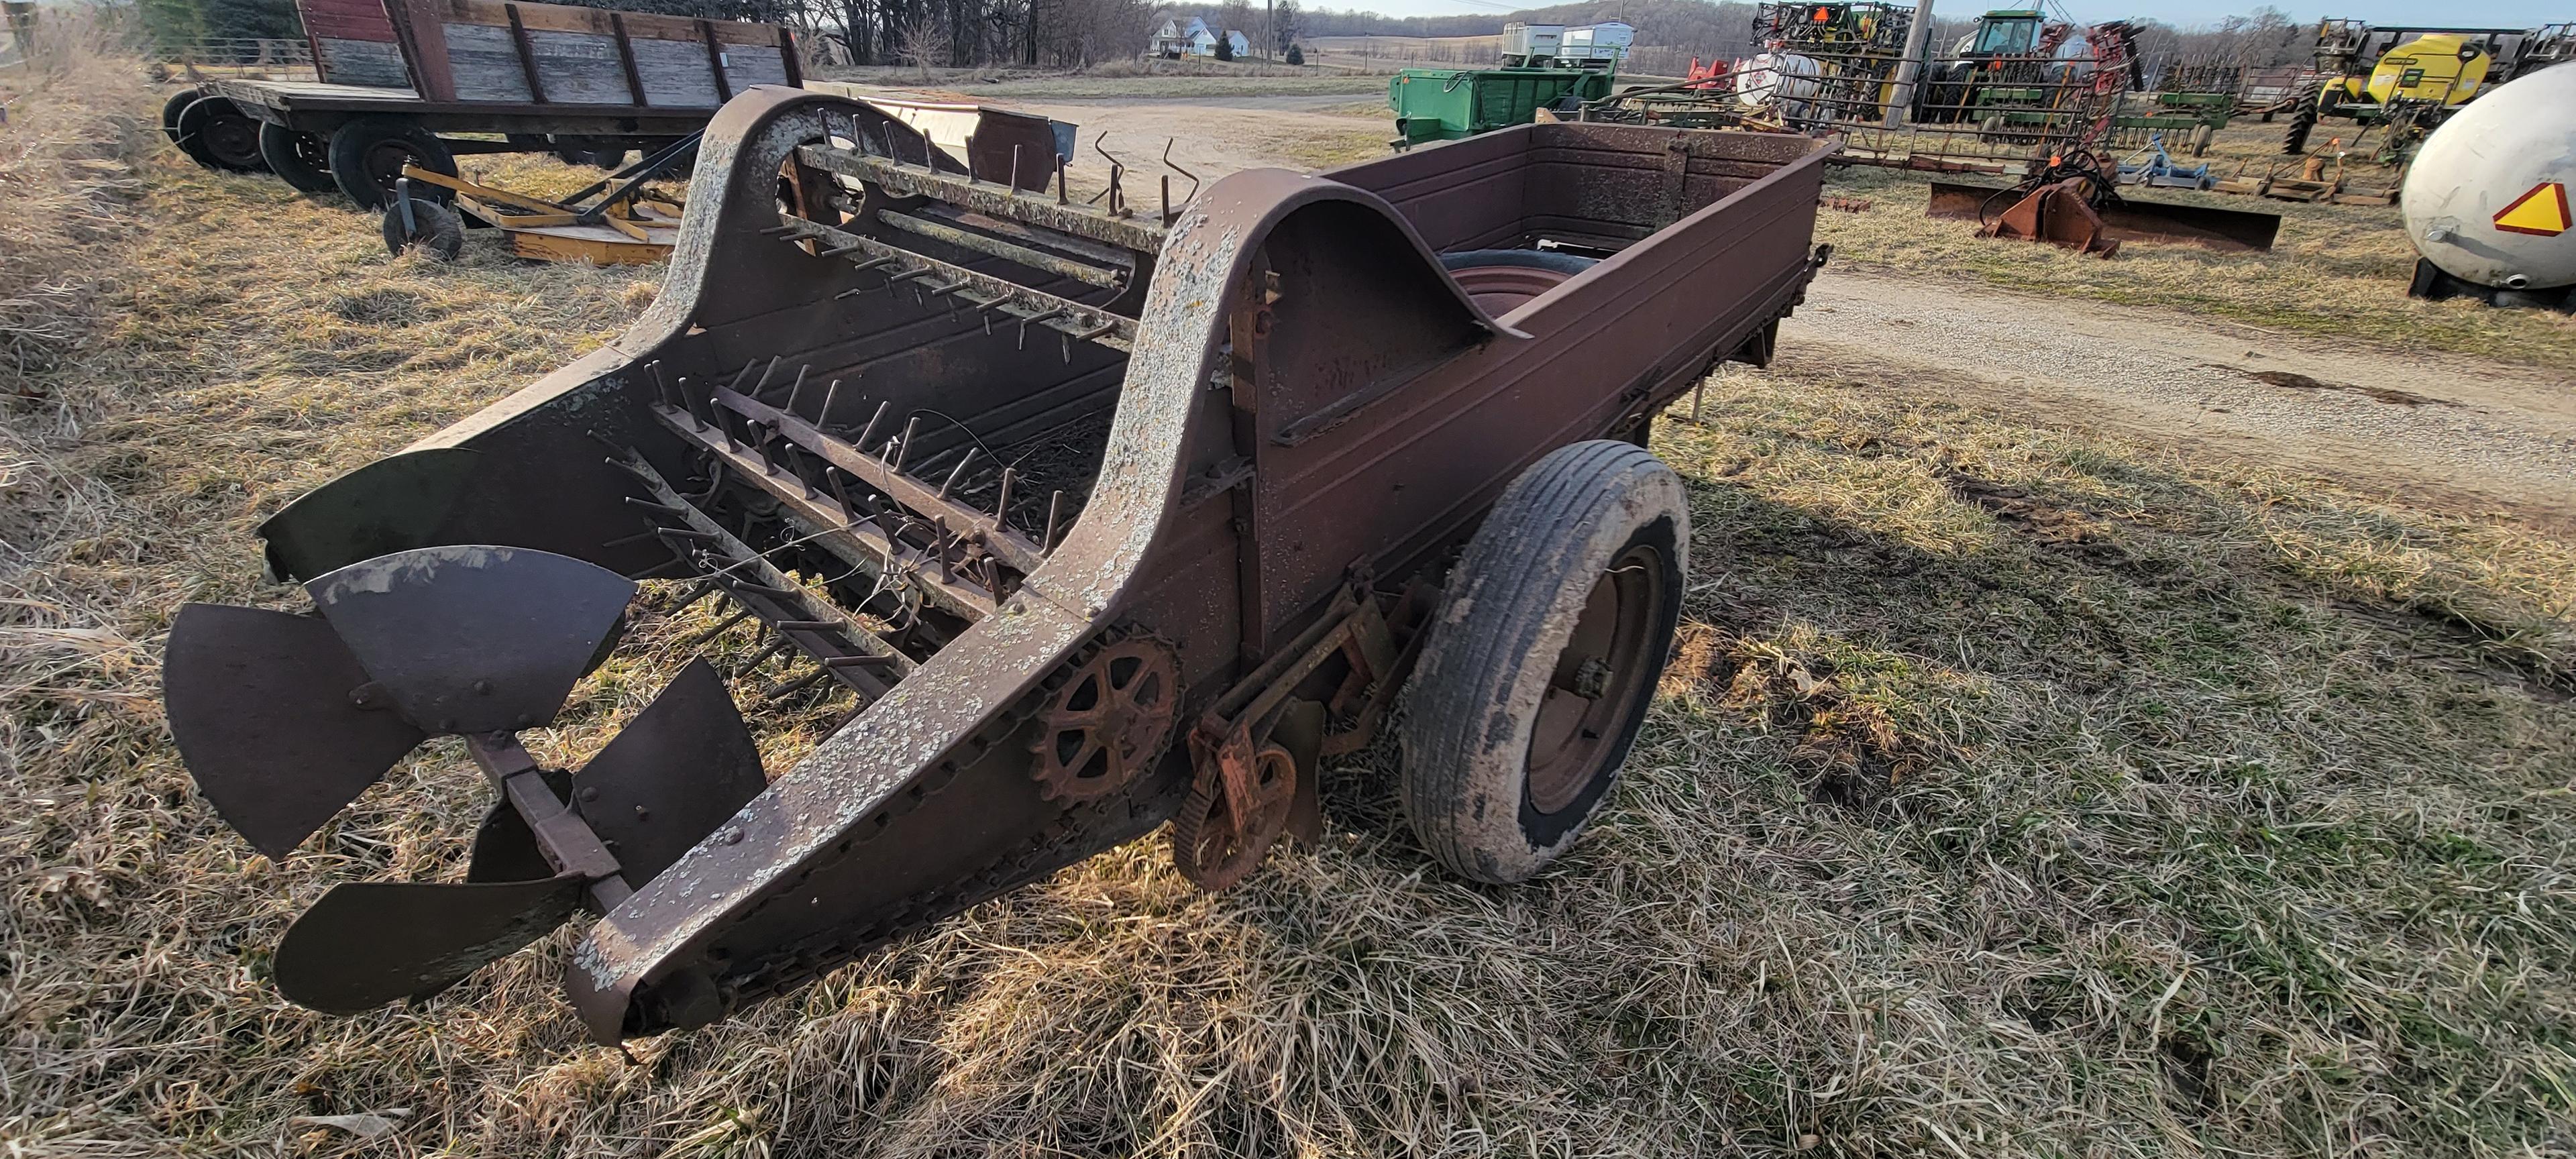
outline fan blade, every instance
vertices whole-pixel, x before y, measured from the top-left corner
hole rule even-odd
[[[574,807],[617,856],[628,884],[638,889],[762,792],[767,783],[756,746],[718,671],[703,659],[694,661],[572,779]]]
[[[306,580],[358,561],[429,545],[470,481],[482,456],[469,449],[449,447],[406,451],[355,469],[292,502],[262,523],[256,532],[266,541],[270,572],[284,580]]]
[[[171,628],[164,665],[164,701],[169,724],[183,760],[203,794],[235,830],[270,857],[283,857],[424,740],[424,734],[391,710],[361,708],[352,696],[369,678],[325,620],[260,609],[208,604],[183,605]]]
[[[486,546],[447,546],[403,551],[343,567],[306,585],[321,611],[359,662],[411,721],[437,734],[463,734],[507,731],[550,723],[577,681],[616,634],[636,584],[592,564],[535,550]]]
[[[273,972],[278,988],[297,1004],[326,1013],[357,1014],[406,998],[425,998],[529,944],[566,920],[581,903],[585,882],[576,874],[527,881],[461,884],[406,882],[354,883],[336,886],[292,925],[277,949]]]

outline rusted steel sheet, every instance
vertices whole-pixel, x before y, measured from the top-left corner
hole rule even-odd
[[[2123,197],[2117,204],[2095,210],[2111,241],[2143,241],[2193,244],[2222,252],[2271,251],[2280,226],[2280,214]],[[2021,199],[2017,196],[2005,196],[2009,187],[1938,181],[1931,182],[1926,216],[1973,221],[1997,217]]]
[[[1225,823],[1313,836],[1312,760],[1366,738],[1324,732],[1326,719],[1374,723],[1402,676],[1444,557],[1522,468],[1571,441],[1641,433],[1652,414],[1723,357],[1760,357],[1822,258],[1808,249],[1826,145],[1792,138],[1580,124],[1528,126],[1317,176],[1253,169],[1214,182],[1164,224],[1118,218],[895,164],[883,117],[850,100],[759,88],[729,103],[709,129],[664,293],[624,337],[414,448],[305,497],[266,527],[279,569],[305,575],[410,547],[493,542],[734,592],[794,663],[858,663],[815,638],[866,630],[906,662],[871,670],[848,722],[628,896],[591,895],[604,914],[573,953],[566,988],[601,1042],[707,1022],[1167,820],[1216,760],[1231,783],[1269,767],[1296,799],[1220,810]],[[1486,310],[1444,266],[1442,254],[1546,245],[1577,256]],[[1096,264],[1103,245],[1125,248],[1140,286],[1101,286],[1049,261],[1011,262],[1015,246]],[[1052,332],[1024,309],[1052,295],[1122,325],[1095,333]],[[883,285],[893,267],[970,273],[996,297]],[[943,230],[898,229],[877,213],[927,197]],[[589,831],[537,834],[550,861]],[[782,166],[800,174],[785,221],[778,203]]]

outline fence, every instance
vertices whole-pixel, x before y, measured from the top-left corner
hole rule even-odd
[[[162,59],[176,65],[194,68],[197,72],[224,75],[259,73],[277,77],[317,75],[309,45],[301,39],[262,38],[209,38],[162,50]]]

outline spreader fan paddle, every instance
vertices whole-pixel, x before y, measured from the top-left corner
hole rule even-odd
[[[729,818],[767,785],[754,739],[713,665],[696,659],[569,782],[570,810],[587,822],[619,860],[626,884],[638,889]],[[517,880],[548,876],[554,871],[537,847],[534,834],[511,805],[499,803],[478,830],[468,879],[475,881]]]
[[[579,678],[611,644],[635,584],[584,561],[524,549],[472,546],[407,550],[340,568],[307,584],[321,618],[223,605],[187,604],[174,622],[164,667],[165,702],[173,735],[197,785],[228,823],[265,854],[282,857],[430,735],[503,732],[550,722]]]

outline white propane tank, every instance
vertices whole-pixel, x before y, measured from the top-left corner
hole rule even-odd
[[[2424,142],[2404,181],[2400,195],[2406,228],[2417,251],[2439,269],[2463,281],[2511,291],[2544,290],[2576,284],[2576,221],[2569,220],[2571,197],[2576,197],[2576,63],[2562,63],[2493,88],[2449,118]]]

